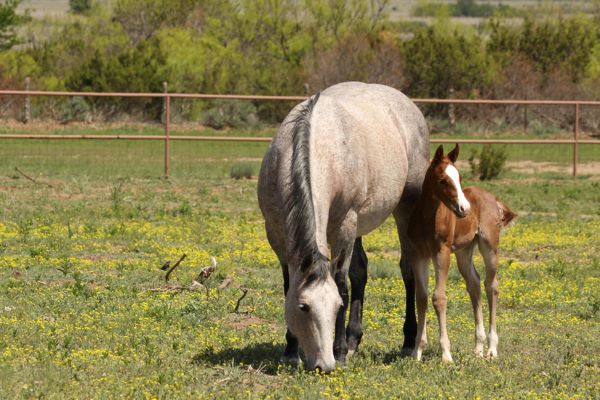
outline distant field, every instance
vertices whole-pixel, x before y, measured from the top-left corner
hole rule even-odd
[[[29,9],[34,17],[57,16],[65,15],[69,9],[69,0],[23,0],[19,8],[21,10]],[[410,17],[413,8],[418,4],[419,0],[392,0],[390,3],[390,14],[392,19],[405,18]],[[564,0],[549,0],[542,3],[547,7],[555,7],[560,6],[568,9],[579,10],[591,7],[590,1],[580,0],[574,0],[570,1]],[[515,7],[532,7],[540,4],[540,0],[505,0],[501,1],[495,0],[481,0],[477,3],[503,4]],[[438,3],[454,3],[454,0],[439,0]]]

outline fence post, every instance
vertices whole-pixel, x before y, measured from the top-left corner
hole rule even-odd
[[[31,114],[31,100],[29,95],[26,95],[25,98],[24,106],[23,123],[26,124],[30,122]],[[25,80],[25,90],[29,92],[30,90],[30,84],[31,80],[30,77],[26,77]]]
[[[164,160],[164,172],[165,178],[168,178],[170,173],[170,142],[169,138],[170,134],[170,96],[166,93],[164,97],[165,111],[164,115],[165,119],[164,123],[165,133],[165,146],[164,151],[165,149]]]
[[[163,108],[161,118],[161,122],[165,123],[166,113],[166,97],[163,97]],[[168,83],[165,81],[164,80],[162,84],[163,86],[163,93],[166,95],[168,92]]]
[[[580,117],[580,107],[579,103],[575,103],[575,118],[574,129],[573,136],[574,134],[573,153],[573,176],[575,177],[577,174],[578,151],[578,142],[580,126],[579,127]]]

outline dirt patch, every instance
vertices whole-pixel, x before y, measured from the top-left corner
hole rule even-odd
[[[248,314],[240,314],[242,313],[234,314],[233,313],[227,315],[224,322],[229,326],[234,329],[245,329],[249,328],[253,326],[268,326],[274,329],[278,328],[276,324],[272,322],[254,315]]]
[[[548,162],[520,161],[507,162],[507,167],[515,172],[528,173],[551,172],[571,174],[573,168],[572,164],[563,164]],[[600,161],[592,161],[594,162],[578,163],[577,166],[577,170],[578,174],[596,174],[600,173]]]

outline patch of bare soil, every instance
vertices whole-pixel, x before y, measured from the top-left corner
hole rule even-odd
[[[568,174],[572,173],[572,164],[563,164],[548,162],[522,161],[512,161],[507,163],[507,167],[515,172],[528,173],[552,172]],[[591,161],[593,162],[579,163],[577,165],[577,174],[596,174],[600,173],[600,161]]]
[[[253,326],[257,326],[266,325],[274,329],[278,328],[276,324],[272,322],[254,315],[249,314],[237,313],[232,313],[227,315],[224,322],[229,326],[234,329],[245,329]]]

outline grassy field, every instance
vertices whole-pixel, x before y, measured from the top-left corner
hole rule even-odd
[[[137,142],[21,142],[1,140],[0,147],[0,398],[453,398],[598,398],[600,391],[600,255],[600,174],[573,178],[557,173],[532,174],[521,171],[508,172],[499,180],[483,184],[521,214],[503,235],[498,320],[500,358],[492,362],[473,357],[474,329],[470,303],[458,270],[452,266],[448,290],[448,325],[455,363],[442,365],[436,343],[437,323],[431,309],[429,330],[430,344],[421,363],[399,357],[405,295],[398,269],[398,245],[391,220],[364,239],[370,262],[364,319],[365,335],[360,352],[344,367],[325,377],[277,364],[284,344],[283,299],[279,266],[266,241],[256,199],[256,180],[233,180],[228,176],[233,165],[249,163],[257,169],[266,144],[174,143],[172,179],[162,179],[162,146]],[[161,266],[184,255],[188,256],[172,274],[169,284],[188,286],[213,256],[219,265],[202,289],[194,291],[167,291]],[[14,170],[15,165],[35,180],[36,184]],[[243,288],[249,292],[238,304]],[[465,172],[465,185],[473,184]],[[510,157],[521,157],[515,149]],[[552,161],[554,153],[543,156]],[[481,271],[481,258],[475,261]]]

